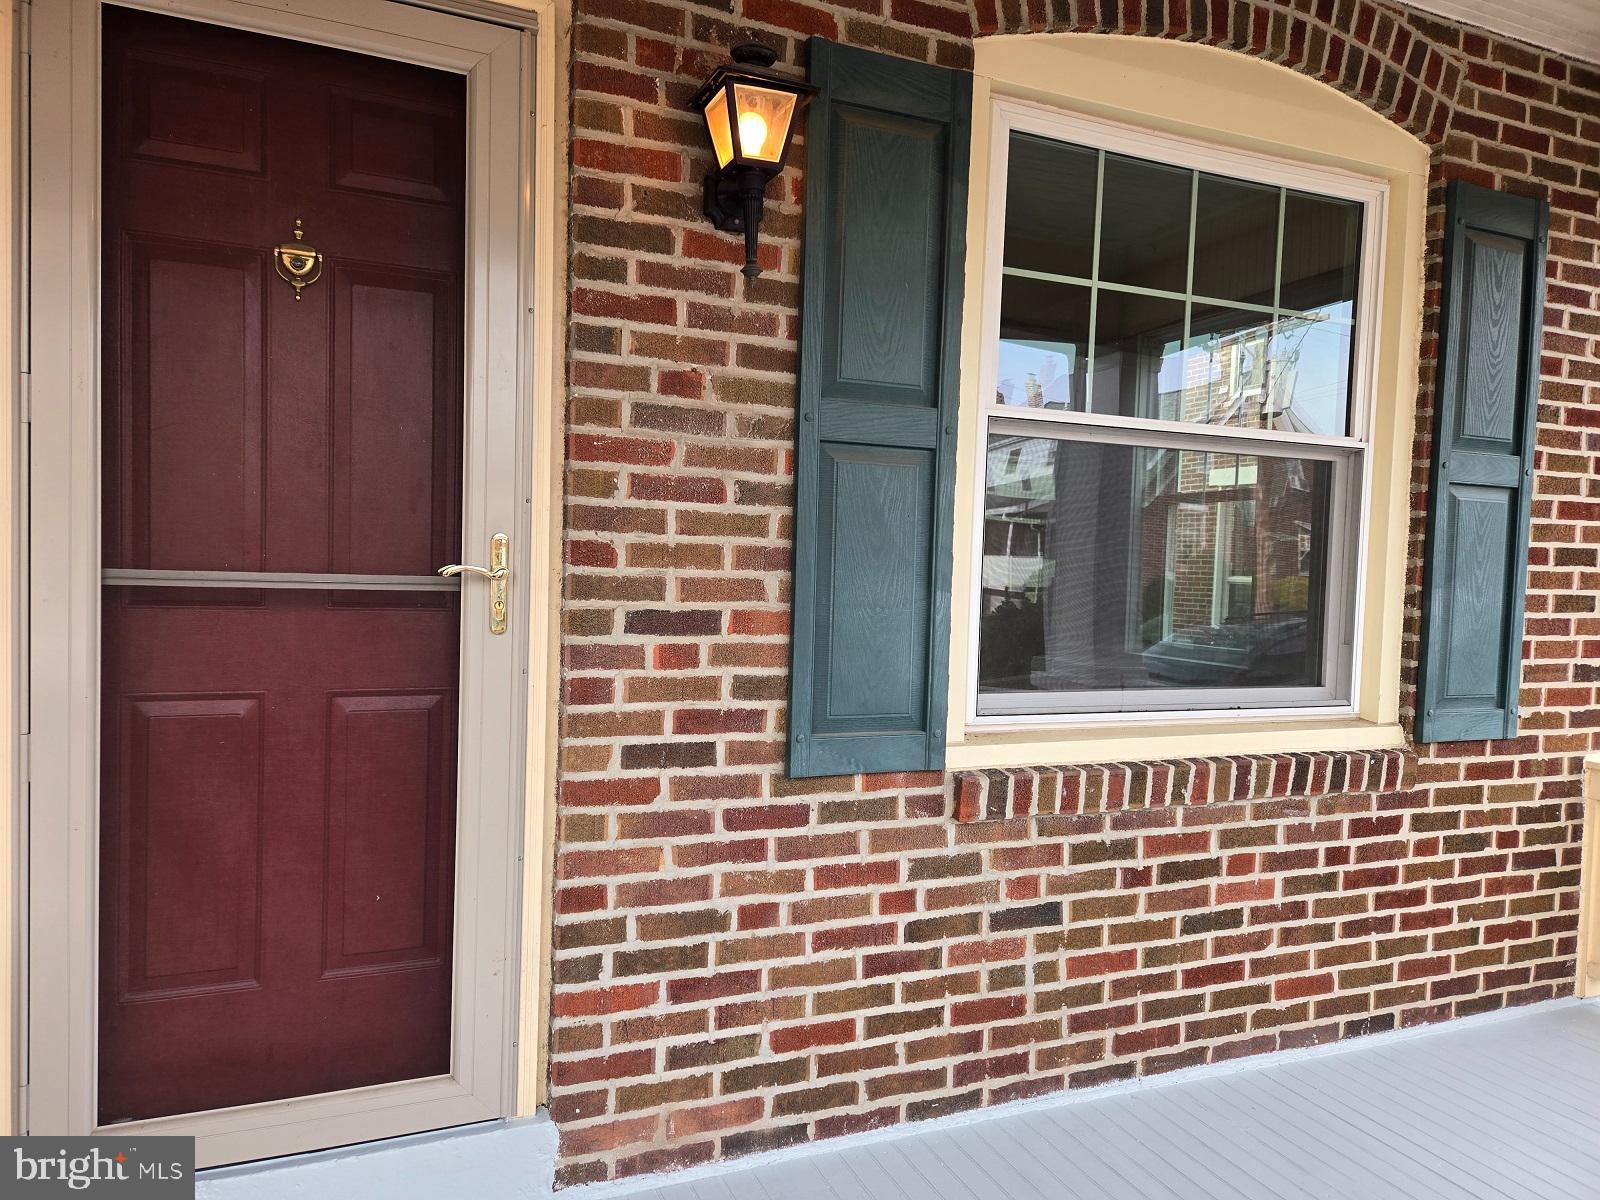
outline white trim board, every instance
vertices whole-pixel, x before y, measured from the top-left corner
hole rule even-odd
[[[1407,0],[1408,6],[1416,10],[1507,36],[1542,49],[1600,64],[1600,0]]]
[[[534,1117],[497,1121],[239,1166],[197,1172],[196,1200],[280,1200],[289,1195],[301,1200],[401,1200],[405,1197],[471,1196],[475,1200],[531,1200],[552,1195],[558,1132],[546,1113]]]

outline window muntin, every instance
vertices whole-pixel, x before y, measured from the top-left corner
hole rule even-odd
[[[999,299],[979,496],[985,533],[977,562],[972,712],[980,719],[1249,708],[1277,710],[1348,705],[1351,696],[1360,500],[1365,459],[1357,350],[1365,209],[1361,189],[1325,195],[1302,185],[1304,172],[1229,175],[1204,162],[1159,161],[1033,129],[1013,128],[1007,137],[1004,192],[992,210],[1003,249],[992,294]]]
[[[1016,131],[1009,142],[996,403],[1336,436],[1349,433],[1351,367],[1362,219],[1362,204],[1062,143]],[[1159,339],[1168,344],[1163,406],[1147,391],[1129,390],[1116,370],[1098,359]],[[1220,349],[1233,353],[1252,362],[1253,379],[1214,374]]]

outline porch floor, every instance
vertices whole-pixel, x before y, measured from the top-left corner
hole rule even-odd
[[[728,1169],[706,1168],[655,1183],[574,1188],[573,1200],[1075,1200],[1551,1200],[1600,1197],[1600,1005],[1558,1002],[1492,1018],[1467,1020],[1407,1035],[1380,1035],[1331,1050],[1163,1082],[1035,1101],[986,1115],[807,1149]]]

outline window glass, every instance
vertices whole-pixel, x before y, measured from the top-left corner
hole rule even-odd
[[[1098,291],[1091,387],[1091,407],[1094,412],[1157,419],[1177,419],[1184,372],[1182,355],[1185,306],[1182,300],[1102,289]]]
[[[1342,302],[1305,315],[1282,314],[1274,325],[1269,355],[1271,382],[1266,424],[1285,431],[1332,435],[1346,434],[1349,399],[1353,325],[1351,304]]]
[[[1006,205],[1004,237],[1004,263],[1008,266],[1086,278],[1092,274],[1098,156],[1095,151],[1020,133],[1010,140],[1007,195],[1017,197]]]
[[[1175,419],[1199,423],[1255,429],[1270,423],[1268,387],[1268,362],[1274,317],[1270,314],[1195,301],[1191,307],[1188,352],[1185,364],[1185,385],[1181,408]]]
[[[1321,633],[1327,602],[1325,572],[1331,463],[1289,455],[1229,453],[1209,449],[1159,448],[995,432],[989,439],[985,521],[1024,532],[1022,537],[985,537],[979,629],[979,698],[1031,693],[1178,692],[1197,689],[1317,687],[1323,681]],[[1086,694],[1081,704],[1100,708],[1116,701]],[[989,711],[1007,710],[1001,699]]]
[[[1355,202],[1100,152],[1027,134],[1013,134],[1008,170],[998,404],[1328,436],[1347,435],[1362,209]],[[1096,173],[1103,172],[1103,195],[1096,212]]]
[[[1186,284],[1193,172],[1109,153],[1105,155],[1098,278],[1102,281],[1182,293]]]
[[[1285,196],[1280,307],[1307,312],[1343,303],[1353,305],[1356,297],[1361,226],[1361,206],[1355,202],[1306,194],[1290,190]]]
[[[1090,324],[1090,287],[1008,275],[1002,282],[1001,329],[995,399],[997,404],[1020,407],[1083,410]]]
[[[1274,303],[1280,195],[1279,188],[1200,174],[1196,210],[1192,293],[1210,298],[1268,306]]]

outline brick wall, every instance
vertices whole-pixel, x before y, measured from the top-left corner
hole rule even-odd
[[[562,1133],[562,1183],[665,1169],[1072,1087],[1538,1000],[1571,991],[1576,918],[1578,765],[1600,728],[1600,500],[1593,482],[1600,439],[1600,72],[1435,20],[1353,0],[978,1],[975,9],[941,0],[579,0],[574,24],[568,526],[551,1106]],[[1338,755],[1111,766],[1082,771],[788,780],[783,772],[800,174],[790,170],[773,189],[762,245],[768,272],[746,288],[736,271],[742,249],[699,217],[698,180],[709,156],[685,102],[728,45],[754,31],[793,68],[813,32],[931,62],[969,66],[972,34],[1048,29],[1191,38],[1279,61],[1357,96],[1436,147],[1413,545],[1422,541],[1443,182],[1454,175],[1551,198],[1551,253],[1520,739],[1423,748],[1393,762]],[[1412,562],[1406,647],[1413,660],[1420,562]]]

